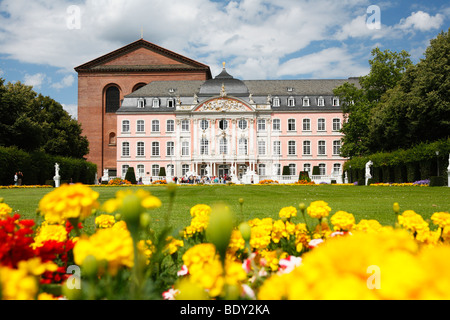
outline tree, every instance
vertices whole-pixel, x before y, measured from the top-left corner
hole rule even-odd
[[[370,138],[369,131],[369,124],[371,120],[372,111],[378,104],[386,92],[394,87],[402,77],[404,73],[412,63],[407,52],[403,50],[399,53],[388,50],[382,51],[376,47],[372,52],[373,59],[369,60],[371,68],[369,74],[359,79],[359,88],[353,84],[346,83],[338,87],[334,90],[334,94],[341,99],[344,116],[344,121],[342,129],[344,136],[342,142],[341,155],[345,157],[361,156],[370,153],[377,147]]]
[[[395,87],[387,91],[382,100],[373,111],[372,117],[369,127],[369,134],[372,140],[376,142],[379,147],[377,151],[391,151],[400,148],[409,148],[420,142],[429,142],[449,137],[450,131],[450,41],[449,32],[441,32],[436,38],[430,41],[430,45],[427,49],[422,60],[416,65],[409,68]]]
[[[134,172],[134,167],[129,167],[127,170],[125,177],[125,181],[126,180],[132,183],[130,184],[135,184],[137,183],[136,179],[135,170]]]
[[[40,150],[52,155],[57,155],[70,157],[81,158],[88,153],[88,141],[86,137],[82,135],[81,125],[68,114],[59,103],[49,97],[45,97],[33,91],[31,86],[26,86],[19,82],[4,84],[4,80],[0,78],[0,145],[6,147],[15,146],[26,151],[31,151]]]

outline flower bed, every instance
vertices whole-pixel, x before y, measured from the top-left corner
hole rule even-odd
[[[342,210],[334,211],[325,201],[280,208],[277,220],[263,216],[236,224],[229,206],[198,204],[190,208],[191,223],[180,231],[171,229],[169,222],[171,204],[162,222],[163,228],[156,233],[152,228],[152,210],[161,207],[161,201],[149,192],[141,189],[120,189],[113,198],[99,204],[99,194],[88,186],[76,184],[62,186],[45,195],[38,204],[42,218],[37,221],[23,220],[6,203],[0,203],[0,286],[2,299],[170,299],[260,299],[264,300],[295,299],[450,299],[450,213],[436,211],[429,222],[412,210],[401,211],[398,203],[394,204],[392,214],[397,217],[395,226],[383,226],[376,220],[355,221],[353,214]],[[85,233],[87,218],[97,211],[103,211],[94,218],[95,230],[92,234]],[[176,186],[168,184],[169,199],[175,199]],[[78,279],[69,271],[79,266]]]

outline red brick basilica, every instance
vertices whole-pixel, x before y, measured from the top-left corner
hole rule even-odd
[[[104,169],[108,169],[112,176],[116,172],[117,150],[117,119],[116,111],[120,108],[121,102],[125,96],[154,81],[201,80],[207,80],[212,78],[209,66],[203,64],[141,39],[75,68],[78,75],[78,119],[82,126],[83,134],[88,137],[90,151],[86,159],[98,165],[98,175],[101,176]]]

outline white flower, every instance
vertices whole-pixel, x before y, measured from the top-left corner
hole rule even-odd
[[[173,286],[172,288],[164,292],[163,293],[162,295],[164,300],[175,300],[175,296],[180,293],[179,290],[173,289]]]
[[[309,248],[311,249],[316,247],[320,244],[324,242],[323,239],[315,239],[311,240],[308,244]]]
[[[280,267],[278,273],[280,274],[289,273],[297,267],[301,265],[302,261],[302,259],[301,257],[289,256],[288,258],[282,259],[279,261],[279,265]]]
[[[186,265],[183,265],[180,271],[177,272],[178,277],[179,276],[183,276],[188,274],[189,273],[188,269]]]

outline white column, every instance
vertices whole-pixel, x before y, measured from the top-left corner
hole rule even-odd
[[[174,147],[176,160],[175,163],[175,175],[179,177],[180,175],[181,177],[181,122],[178,118],[176,121],[176,126],[175,131],[176,129],[176,134],[175,149]]]
[[[216,120],[214,119],[212,119],[211,122],[211,156],[215,156],[216,152],[215,129]]]
[[[251,119],[250,122],[250,131],[249,152],[249,156],[253,156],[255,155],[254,151],[254,137],[255,123],[255,119]]]
[[[234,119],[231,121],[233,126],[232,131],[232,157],[234,160],[234,156],[237,154],[236,145],[237,128],[237,123],[236,119]]]
[[[193,130],[194,134],[193,149],[193,158],[197,157],[198,153],[198,123],[197,119],[193,119]]]

